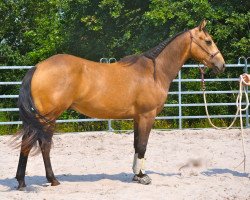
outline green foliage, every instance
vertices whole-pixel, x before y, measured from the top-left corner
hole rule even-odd
[[[160,0],[132,1],[96,0],[92,1],[88,0],[64,1],[55,0],[43,1],[33,0],[19,1],[9,0],[0,2],[0,22],[1,26],[0,35],[0,50],[1,62],[8,65],[34,65],[38,62],[54,54],[64,52],[98,61],[102,57],[113,57],[120,58],[130,54],[143,52],[157,44],[165,38],[169,37],[185,29],[197,26],[200,21],[205,18],[210,20],[209,28],[211,32],[225,56],[228,62],[235,62],[238,56],[248,56],[249,50],[248,46],[250,34],[249,29],[250,13],[249,9],[250,5],[249,1],[212,1],[202,0],[198,1],[190,0],[182,0],[178,1],[168,0],[164,1]]]
[[[10,0],[8,1],[1,1],[0,8],[1,13],[0,22],[1,26],[0,35],[1,40],[0,51],[4,53],[4,63],[8,65],[33,65],[42,60],[56,53],[62,41],[60,11],[59,7],[60,5],[58,0],[43,1],[35,0],[18,1]],[[10,59],[15,55],[16,60]],[[7,55],[4,49],[8,49]]]
[[[250,31],[250,1],[236,0],[221,1],[217,0],[182,0],[178,1],[170,0],[148,0],[142,1],[136,0],[132,1],[122,0],[49,0],[45,1],[33,0],[1,0],[0,5],[0,65],[33,65],[57,53],[67,53],[97,61],[102,57],[114,57],[118,59],[127,55],[143,52],[153,47],[165,39],[172,36],[181,31],[197,26],[201,20],[205,18],[209,20],[208,29],[213,36],[227,63],[236,63],[239,56],[249,57]],[[95,130],[108,129],[106,122],[101,122],[95,126],[91,123],[58,124],[58,131]],[[25,74],[25,70],[7,70],[0,72],[0,81],[20,81]],[[167,120],[165,121],[156,121],[155,128],[178,128],[178,120]],[[206,86],[210,89],[231,90],[237,88],[235,84],[211,83]],[[208,95],[208,102],[227,102],[232,100],[232,95]],[[0,94],[18,94],[18,86],[0,86]],[[120,121],[113,121],[112,125],[118,129],[132,129],[132,122]],[[18,120],[18,112],[9,113],[0,112],[0,120]],[[204,114],[203,106],[196,109],[188,107],[183,109],[183,114]],[[211,113],[234,113],[234,108],[230,107],[211,108]],[[197,78],[199,71],[184,69],[182,78]],[[178,108],[165,108],[159,116],[178,115]],[[203,102],[201,95],[194,95],[183,99],[184,103],[197,102]],[[191,120],[184,122],[183,126],[190,127],[197,127],[204,123],[203,119],[198,121]],[[16,107],[16,100],[1,99],[1,107]],[[199,90],[200,85],[195,83],[185,83],[181,87],[186,90]],[[79,114],[72,112],[65,112],[60,119],[79,118]],[[236,77],[243,72],[231,70],[226,73],[228,77]],[[178,103],[178,95],[173,95],[168,98],[168,103]],[[1,125],[0,133],[19,128],[14,127],[7,130]],[[170,90],[176,90],[177,85],[173,84]],[[227,123],[227,120],[216,120],[220,123]]]

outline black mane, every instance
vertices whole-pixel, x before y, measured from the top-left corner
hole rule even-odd
[[[158,56],[164,49],[167,45],[171,43],[174,39],[185,32],[186,32],[186,30],[177,34],[171,38],[169,38],[165,40],[155,47],[145,52],[140,55],[137,54],[133,55],[126,56],[123,58],[121,58],[119,62],[133,63],[137,61],[141,56],[144,56],[150,59],[154,62],[154,66],[155,64],[155,60]]]
[[[183,31],[170,38],[169,38],[165,40],[155,47],[143,53],[142,55],[150,59],[155,60],[158,56],[168,44],[169,44],[177,37],[187,31]]]

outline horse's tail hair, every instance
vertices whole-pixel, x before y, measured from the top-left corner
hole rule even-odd
[[[19,94],[18,105],[20,117],[23,123],[23,127],[16,135],[19,139],[22,135],[21,149],[23,154],[29,153],[32,147],[37,146],[37,141],[39,141],[40,145],[41,145],[49,139],[51,139],[54,127],[53,123],[40,114],[35,105],[32,98],[31,89],[31,84],[32,78],[37,67],[33,67],[28,71],[23,80],[22,83]]]

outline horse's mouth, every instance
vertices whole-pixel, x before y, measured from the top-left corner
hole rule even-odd
[[[217,74],[221,73],[221,69],[220,71],[219,68],[216,66],[215,65],[212,69],[212,73],[215,75],[219,75]]]
[[[212,69],[212,72],[216,75],[224,72],[225,70],[225,64],[223,64],[223,65],[219,67],[215,65],[214,66]]]
[[[219,74],[225,71],[225,64],[224,63],[219,66],[213,63],[208,64],[204,59],[203,62],[204,65],[209,67],[212,68],[212,73],[215,75]]]

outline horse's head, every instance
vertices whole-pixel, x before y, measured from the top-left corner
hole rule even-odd
[[[201,62],[205,65],[212,69],[215,74],[222,72],[225,70],[225,62],[223,57],[221,53],[218,49],[212,38],[205,29],[206,23],[204,19],[199,26],[191,30],[189,30],[190,38],[191,38],[190,49],[191,56],[192,58]]]

